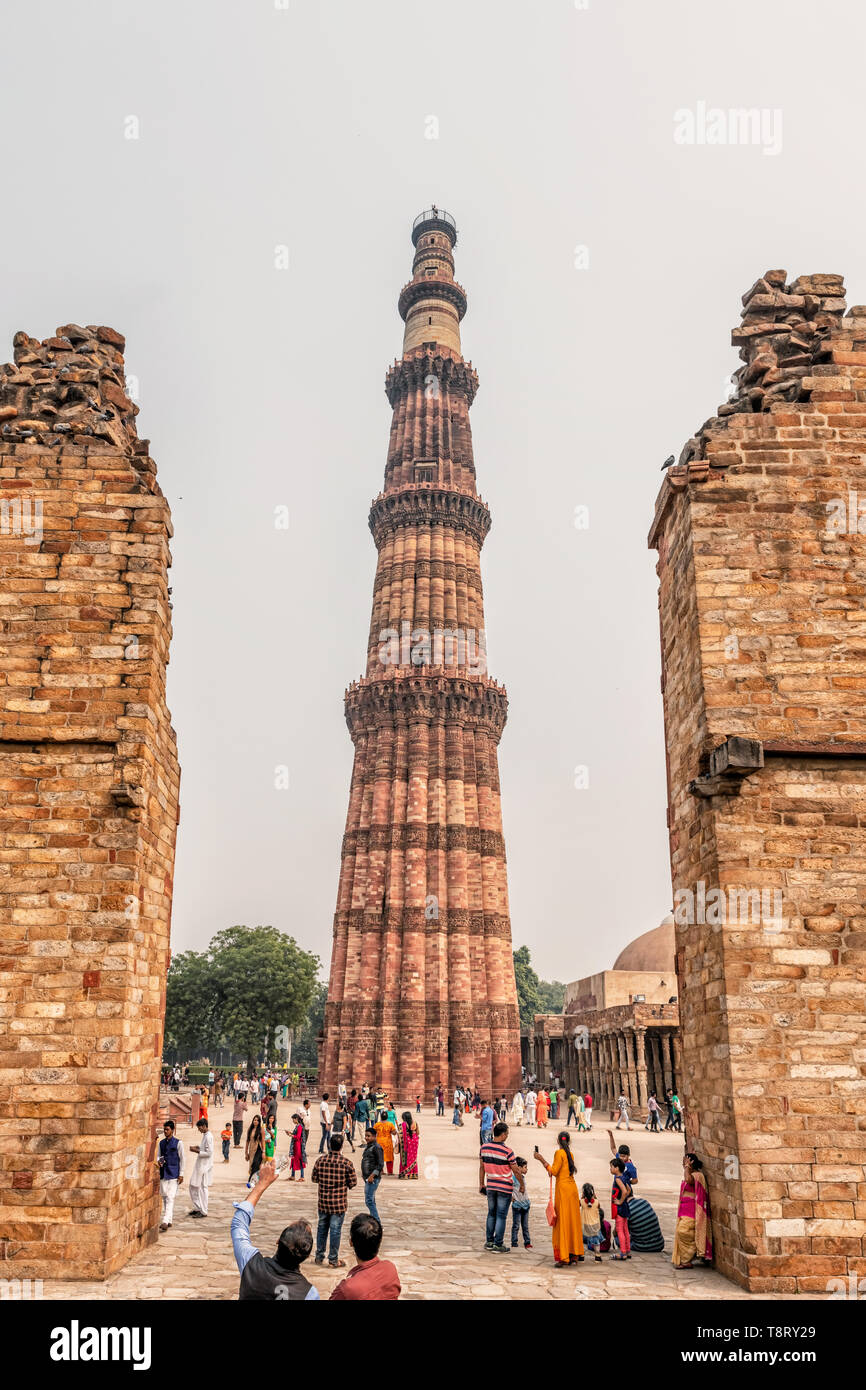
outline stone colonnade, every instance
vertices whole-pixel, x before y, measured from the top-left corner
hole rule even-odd
[[[653,1092],[661,1099],[669,1088],[676,1090],[681,1084],[682,1066],[677,1007],[672,1005],[652,1009],[613,1009],[577,1016],[537,1016],[530,1044],[531,1068],[540,1080],[546,1083],[552,1074],[559,1077],[565,1087],[592,1095],[597,1109],[611,1109],[621,1093],[627,1096],[634,1110],[645,1110],[649,1095]]]

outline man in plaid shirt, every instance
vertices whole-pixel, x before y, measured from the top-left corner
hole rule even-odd
[[[345,1266],[345,1261],[338,1259],[342,1227],[347,1208],[348,1190],[356,1186],[357,1177],[353,1164],[341,1155],[343,1140],[342,1134],[333,1134],[330,1139],[329,1152],[319,1157],[314,1165],[311,1177],[313,1182],[318,1184],[318,1221],[315,1264],[322,1264],[324,1260],[326,1240],[329,1240],[329,1264],[336,1268]]]

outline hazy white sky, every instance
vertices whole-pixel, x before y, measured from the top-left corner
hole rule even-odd
[[[148,437],[174,517],[174,637],[169,692],[183,769],[173,928],[174,950],[202,946],[225,925],[274,923],[328,960],[353,749],[342,716],[343,687],[362,672],[376,559],[366,511],[382,484],[390,417],[382,380],[403,339],[396,295],[411,273],[411,219],[433,200],[457,218],[456,276],[470,294],[462,341],[482,380],[472,418],[479,485],[495,522],[482,554],[490,670],[510,691],[510,718],[499,750],[514,943],[528,943],[540,973],[568,980],[607,967],[630,938],[657,924],[670,905],[655,560],[645,546],[662,464],[718,405],[737,357],[729,342],[741,295],[766,268],[847,273],[850,304],[866,298],[860,230],[864,224],[862,71],[866,14],[841,0],[705,0],[474,1],[357,0],[135,0],[33,0],[6,10],[0,66],[4,146],[0,265],[0,359],[20,327],[42,338],[65,322],[108,323],[127,334],[127,370],[139,379],[139,434]],[[756,144],[677,144],[685,109],[699,126],[705,109],[764,108],[775,154]],[[274,529],[274,507],[290,506],[289,531]],[[589,530],[574,529],[575,506],[589,507]],[[289,790],[274,788],[274,767],[289,767]],[[588,767],[589,788],[575,790],[575,766]],[[275,246],[288,246],[288,269],[275,268]]]

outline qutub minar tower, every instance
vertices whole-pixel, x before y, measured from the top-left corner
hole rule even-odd
[[[398,298],[405,327],[402,356],[386,373],[386,391],[393,410],[384,489],[371,505],[369,524],[378,552],[365,676],[346,691],[345,712],[355,751],[339,887],[320,1071],[324,1088],[345,1080],[381,1084],[403,1100],[458,1080],[478,1087],[487,1096],[513,1090],[520,1077],[519,1025],[508,903],[497,755],[507,709],[506,691],[486,674],[480,550],[490,526],[490,513],[477,492],[468,412],[479,384],[474,370],[461,356],[460,326],[468,301],[453,275],[454,218],[434,206],[415,218],[413,276]]]

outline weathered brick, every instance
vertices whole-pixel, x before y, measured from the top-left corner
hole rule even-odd
[[[827,325],[805,329],[808,346],[791,342],[791,309],[784,296],[744,310],[744,331],[736,334],[744,364],[733,399],[702,427],[662,484],[649,543],[658,550],[671,861],[675,892],[765,889],[774,910],[716,926],[681,912],[677,922],[677,958],[688,1140],[704,1160],[712,1201],[719,1266],[756,1292],[806,1287],[820,1240],[843,1274],[862,1235],[854,1192],[866,1175],[866,1132],[860,1126],[866,1062],[860,934],[866,863],[866,697],[861,630],[866,590],[866,547],[861,529],[862,456],[866,447],[866,392],[856,318],[845,318],[841,280],[829,296]],[[733,739],[748,739],[762,758],[710,777],[710,756]],[[730,1155],[740,1158],[744,1182],[731,1182],[725,1169]]]
[[[122,337],[112,329],[86,329],[94,370],[106,389],[76,403],[61,375],[63,343],[19,339],[41,371],[13,377],[0,371],[0,411],[8,427],[0,436],[0,498],[5,494],[0,649],[5,680],[0,708],[0,812],[6,825],[0,858],[4,870],[3,971],[12,1008],[0,1053],[0,1210],[14,1215],[7,1228],[16,1273],[77,1277],[105,1275],[155,1233],[159,1207],[154,1174],[135,1185],[119,1183],[129,1155],[142,1150],[152,1137],[161,1048],[162,995],[169,954],[169,925],[179,771],[163,686],[172,623],[167,584],[171,524],[168,506],[135,433],[136,408],[111,378],[123,383]],[[117,805],[111,790],[123,784],[141,787],[141,807]],[[38,449],[19,444],[22,421],[34,419]],[[134,925],[124,914],[128,895],[144,905]],[[111,879],[109,864],[125,866],[122,881]],[[75,430],[62,430],[74,408]],[[150,517],[146,535],[133,522]],[[15,394],[15,410],[6,410],[8,392]],[[17,1128],[17,1154],[8,1146]]]

